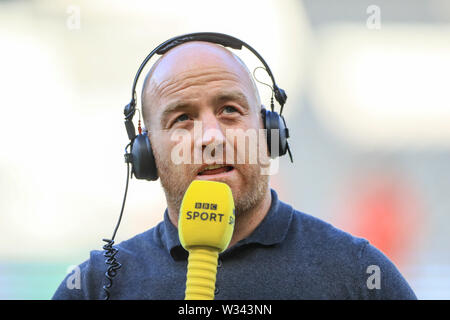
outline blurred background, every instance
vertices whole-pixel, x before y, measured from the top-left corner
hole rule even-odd
[[[272,176],[271,184],[283,200],[299,210],[323,219],[348,232],[367,239],[387,255],[398,267],[420,299],[450,299],[450,41],[450,1],[386,0],[353,0],[165,1],[76,1],[4,1],[0,2],[0,109],[0,299],[49,299],[70,268],[88,259],[90,250],[101,249],[104,237],[111,237],[120,209],[125,185],[126,169],[123,158],[127,137],[123,123],[123,107],[130,101],[132,80],[142,60],[157,45],[171,37],[189,32],[208,31],[227,33],[243,40],[260,52],[274,72],[278,85],[286,90],[289,97],[283,113],[290,128],[294,165],[286,157],[280,160],[278,173]],[[132,179],[130,184],[126,208],[116,243],[150,228],[162,220],[166,200],[159,182],[145,182]],[[250,52],[236,52],[252,70],[260,65]],[[260,92],[265,105],[269,104],[271,91],[261,84]],[[265,82],[265,74],[257,69],[256,78]]]

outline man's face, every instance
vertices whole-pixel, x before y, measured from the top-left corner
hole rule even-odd
[[[161,183],[165,191],[168,203],[178,210],[187,187],[195,179],[219,181],[229,185],[233,193],[237,214],[247,211],[260,202],[268,189],[268,175],[262,175],[260,161],[250,161],[249,151],[255,149],[239,142],[237,130],[248,133],[254,131],[252,137],[259,137],[262,121],[259,113],[260,107],[256,90],[246,70],[232,54],[219,46],[196,42],[182,45],[171,50],[159,61],[153,72],[150,82],[145,91],[146,125],[148,129]],[[252,139],[252,143],[256,143],[257,153],[267,155],[267,146],[264,139],[256,140]],[[174,150],[184,150],[184,161],[188,157],[188,161],[179,162],[176,158],[181,155]],[[214,163],[221,164],[220,168],[206,167]]]

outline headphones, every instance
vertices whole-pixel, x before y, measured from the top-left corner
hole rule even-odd
[[[241,40],[225,34],[205,32],[186,34],[172,38],[164,42],[151,51],[141,64],[135,76],[132,88],[132,98],[129,104],[126,105],[124,109],[126,131],[130,142],[126,147],[125,156],[125,161],[132,166],[132,174],[138,179],[143,179],[153,181],[158,180],[158,173],[153,152],[151,146],[147,131],[141,132],[140,127],[137,136],[132,120],[136,110],[136,87],[139,77],[147,63],[155,54],[161,55],[173,48],[184,43],[194,41],[203,41],[222,45],[222,46],[240,50],[243,46],[250,50],[261,62],[272,81],[272,87],[271,110],[267,110],[263,107],[261,111],[267,141],[269,154],[272,159],[284,155],[288,152],[292,163],[293,160],[287,139],[289,138],[289,131],[286,125],[285,119],[282,115],[283,107],[287,99],[285,91],[277,86],[273,75],[268,65],[256,50]],[[272,135],[274,128],[278,133],[278,150],[272,150]],[[274,109],[273,99],[274,95],[281,108],[279,115]],[[126,152],[129,145],[131,148],[130,153]]]

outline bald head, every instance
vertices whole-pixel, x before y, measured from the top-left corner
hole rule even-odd
[[[250,72],[241,59],[223,46],[207,42],[194,41],[182,44],[170,50],[158,59],[154,64],[145,79],[141,95],[142,103],[142,110],[146,128],[150,129],[150,120],[147,115],[156,111],[155,109],[161,106],[163,98],[175,95],[190,86],[200,86],[222,80],[239,81],[245,89],[250,99],[250,103],[255,111],[259,111],[261,105],[259,93]]]

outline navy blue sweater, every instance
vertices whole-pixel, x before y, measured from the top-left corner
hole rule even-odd
[[[317,218],[295,210],[289,205],[279,200],[276,192],[272,190],[272,201],[270,209],[265,218],[249,237],[242,240],[219,255],[215,299],[416,299],[415,294],[395,266],[386,256],[364,239],[354,237]],[[177,229],[171,223],[166,209],[163,221],[153,228],[117,245],[118,252],[116,258],[122,265],[113,281],[110,299],[184,299],[188,253],[180,245]],[[105,294],[102,288],[107,282],[104,275],[106,270],[105,259],[102,251],[92,251],[89,259],[79,266],[79,285],[74,285],[74,274],[70,274],[64,279],[55,293],[52,299],[104,299]]]

